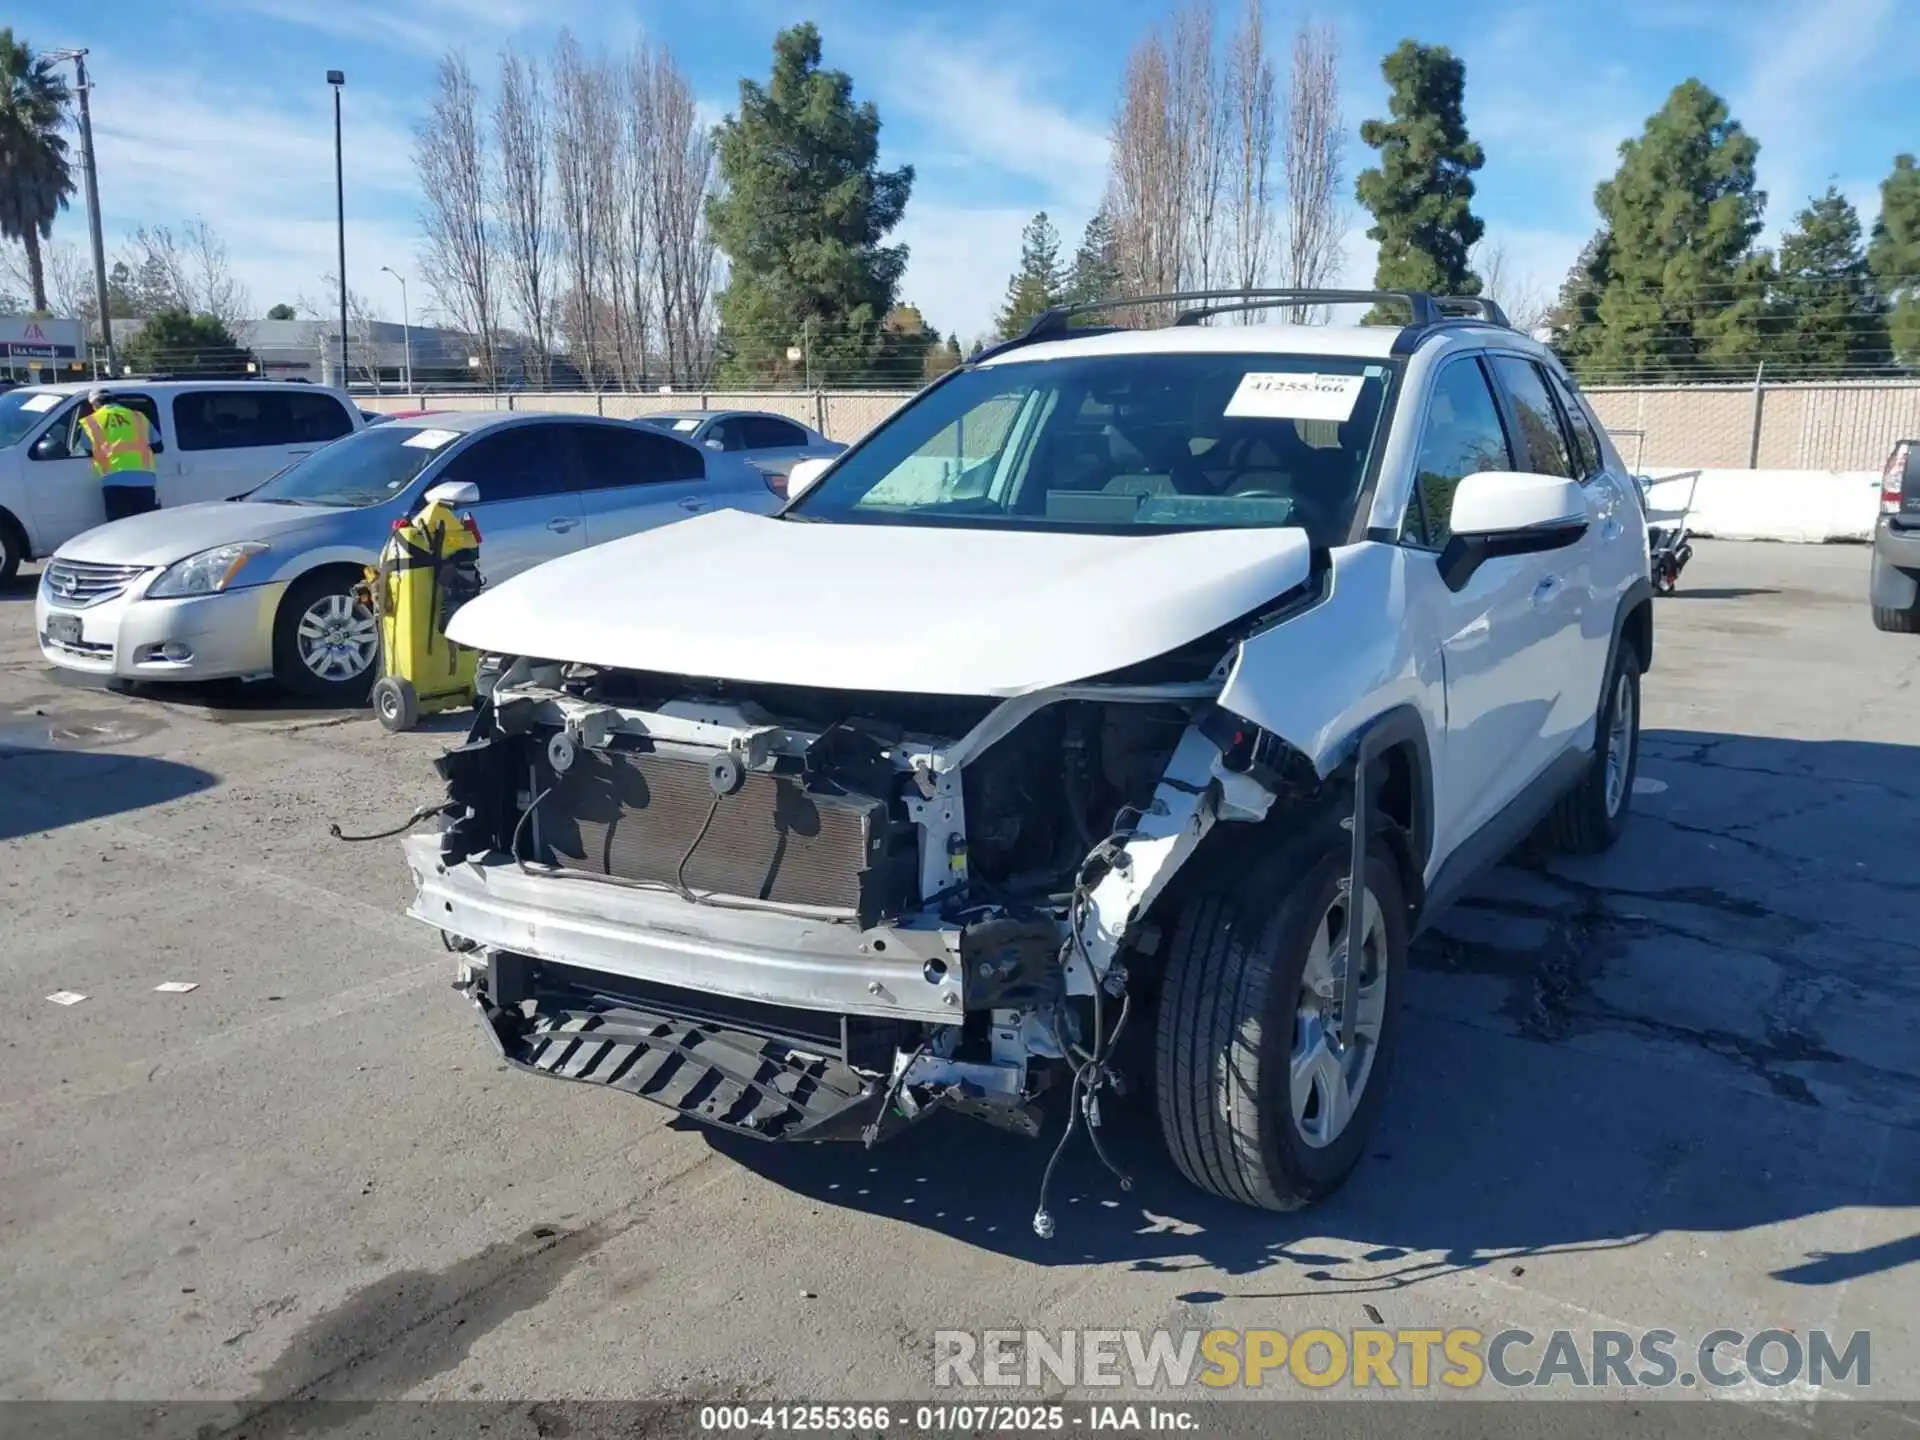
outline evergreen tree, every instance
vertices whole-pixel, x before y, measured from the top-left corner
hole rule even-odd
[[[41,241],[50,239],[55,219],[76,189],[63,130],[70,96],[69,88],[48,56],[36,53],[9,28],[0,28],[0,237],[21,243],[25,250],[31,303],[35,312],[46,312],[48,305]]]
[[[245,376],[250,356],[217,318],[209,315],[195,315],[184,309],[169,309],[152,315],[121,348],[122,359],[137,372],[152,374],[190,374],[229,377]]]
[[[1875,225],[1868,254],[1870,270],[1878,283],[1879,292],[1892,309],[1888,318],[1893,350],[1901,363],[1920,366],[1920,171],[1912,154],[1897,156],[1894,169],[1881,186],[1881,213]]]
[[[1605,287],[1610,266],[1611,236],[1603,229],[1588,241],[1570,269],[1547,316],[1553,347],[1576,372],[1583,371],[1598,342],[1600,297]]]
[[[1045,211],[1035,215],[1023,231],[1020,264],[1008,283],[1005,302],[996,323],[999,334],[1005,339],[1020,334],[1040,313],[1064,300],[1066,277],[1060,262],[1060,238]]]
[[[1375,217],[1368,234],[1380,247],[1374,284],[1381,288],[1425,290],[1440,294],[1479,295],[1482,281],[1470,268],[1469,253],[1484,233],[1483,223],[1470,209],[1475,190],[1471,174],[1484,164],[1483,148],[1468,136],[1463,108],[1465,67],[1445,46],[1425,46],[1409,39],[1384,58],[1381,69],[1390,87],[1389,119],[1363,121],[1360,138],[1379,153],[1379,164],[1357,176],[1356,197]]]
[[[877,167],[880,118],[872,102],[854,103],[849,75],[821,68],[821,35],[812,23],[802,23],[777,35],[769,84],[741,81],[738,113],[724,119],[715,131],[722,190],[708,201],[708,225],[729,262],[728,286],[720,297],[724,378],[731,382],[772,380],[792,371],[784,353],[807,333],[816,373],[867,373],[886,358],[888,338],[883,329],[907,261],[906,247],[880,243],[901,219],[914,177],[911,166],[887,172]]]
[[[1795,227],[1783,237],[1779,249],[1767,357],[1770,368],[1826,371],[1883,366],[1892,358],[1884,311],[1869,274],[1859,218],[1852,204],[1832,185],[1797,215]]]
[[[283,302],[275,305],[268,310],[266,318],[270,320],[292,320],[296,318],[297,313],[294,307]]]
[[[1599,329],[1589,363],[1595,370],[1642,375],[1698,375],[1704,366],[1751,363],[1760,351],[1772,257],[1753,250],[1766,197],[1755,185],[1756,142],[1732,119],[1724,101],[1695,78],[1676,87],[1639,136],[1622,144],[1618,172],[1596,188],[1595,201],[1610,237],[1605,284],[1598,306]]]
[[[1070,303],[1085,303],[1120,296],[1124,287],[1115,231],[1107,212],[1103,209],[1096,212],[1087,225],[1073,261],[1066,288],[1066,300]]]

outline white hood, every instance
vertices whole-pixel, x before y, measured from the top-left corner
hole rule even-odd
[[[485,593],[459,610],[448,631],[461,644],[495,653],[742,681],[912,693],[1008,696],[1079,680],[1158,656],[1245,614],[1304,581],[1309,571],[1309,540],[1298,529],[1227,529],[1124,536],[786,521],[723,509],[544,563]]]

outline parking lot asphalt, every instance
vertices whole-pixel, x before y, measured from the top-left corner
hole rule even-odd
[[[1111,1142],[1139,1180],[1124,1194],[1080,1146],[1056,1186],[1057,1239],[1039,1241],[1029,1226],[1046,1147],[946,1118],[876,1150],[724,1144],[629,1096],[505,1073],[492,1055],[434,934],[401,916],[409,895],[396,842],[343,845],[326,828],[374,829],[439,796],[428,762],[455,730],[389,736],[370,721],[219,690],[160,702],[64,683],[43,665],[31,638],[31,574],[0,593],[0,1397],[230,1401],[233,1417],[283,1397],[873,1399],[929,1395],[935,1329],[1369,1326],[1566,1329],[1871,1331],[1871,1401],[1920,1401],[1920,811],[1920,643],[1869,626],[1863,548],[1704,544],[1675,598],[1660,600],[1635,820],[1607,857],[1503,868],[1418,944],[1393,1091],[1369,1158],[1330,1204],[1280,1217],[1209,1201],[1171,1175],[1150,1124],[1122,1117]]]

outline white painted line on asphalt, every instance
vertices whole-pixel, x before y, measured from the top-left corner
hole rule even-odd
[[[188,982],[168,981],[155,986],[154,990],[159,993],[172,993],[181,994],[188,993],[198,988],[197,982]]]
[[[45,998],[53,1003],[65,1006],[70,1006],[81,1002],[89,998],[84,994],[65,990],[61,990],[49,995]]]

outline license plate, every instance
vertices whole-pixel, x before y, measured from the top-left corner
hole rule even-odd
[[[76,646],[83,642],[83,624],[80,617],[65,615],[50,615],[47,619],[47,631],[49,639],[55,642],[72,646]]]

